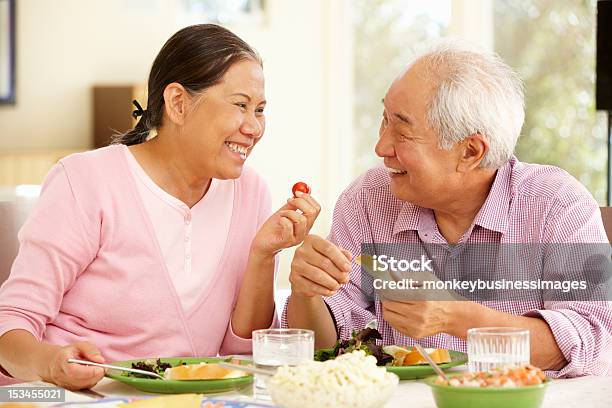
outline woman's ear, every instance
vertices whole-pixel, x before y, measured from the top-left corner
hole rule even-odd
[[[489,143],[487,138],[479,133],[476,133],[469,136],[463,140],[461,154],[459,161],[457,171],[465,173],[478,168],[489,149]]]
[[[187,108],[189,101],[189,94],[181,84],[175,82],[167,85],[163,92],[165,107],[165,112],[169,120],[176,125],[181,126],[184,124],[187,113]]]

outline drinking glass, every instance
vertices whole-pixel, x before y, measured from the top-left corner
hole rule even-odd
[[[498,369],[502,369],[509,366],[518,366],[530,363],[530,356],[529,330],[520,328],[502,327],[486,327],[482,328],[473,328],[468,330],[467,335],[468,365],[470,372],[487,371]]]
[[[253,331],[252,335],[253,357],[253,361],[256,367],[271,370],[284,365],[294,366],[304,361],[314,359],[314,333],[312,330],[298,329],[264,329]],[[255,375],[255,393],[257,398],[269,399],[266,388],[266,377]]]

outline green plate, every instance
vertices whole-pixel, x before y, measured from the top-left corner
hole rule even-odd
[[[402,380],[420,379],[425,378],[434,374],[434,370],[429,365],[425,364],[426,365],[400,366],[386,366],[387,371],[394,373]],[[467,354],[458,351],[448,350],[452,361],[448,363],[438,364],[441,369],[445,371],[451,368],[465,364],[467,361]],[[330,351],[333,349],[322,349],[325,351]]]
[[[216,393],[229,391],[241,388],[253,382],[253,376],[250,374],[244,377],[227,379],[211,380],[164,380],[152,378],[151,379],[128,376],[126,372],[109,371],[106,375],[106,377],[122,382],[139,390],[147,392],[169,394],[192,393]],[[186,357],[184,358],[162,358],[161,361],[175,366],[182,362],[189,364],[204,362],[213,363],[229,360],[224,358],[196,358]],[[150,359],[138,359],[111,363],[119,366],[131,368],[131,364]],[[252,361],[241,360],[241,364],[248,364]]]
[[[511,388],[501,388],[453,387],[434,384],[438,376],[434,376],[424,380],[431,388],[437,408],[488,408],[492,407],[499,408],[537,408],[541,406],[545,392],[550,380],[546,380],[543,384]]]
[[[394,373],[402,380],[425,378],[435,373],[433,369],[430,365],[426,364],[424,365],[402,366],[386,366],[387,371]],[[448,363],[437,364],[444,371],[457,366],[463,365],[468,362],[467,354],[449,349],[449,353],[452,361]]]

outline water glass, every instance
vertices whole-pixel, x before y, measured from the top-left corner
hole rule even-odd
[[[511,366],[517,366],[529,364],[530,360],[530,355],[529,330],[520,328],[502,327],[470,328],[467,333],[468,367],[470,372],[489,371],[500,369]]]
[[[299,329],[265,329],[252,331],[253,361],[256,367],[271,370],[284,365],[294,366],[304,361],[310,360],[314,360],[314,332],[311,330]],[[255,393],[257,398],[262,398],[266,399],[267,394],[265,381],[267,377],[255,375]]]

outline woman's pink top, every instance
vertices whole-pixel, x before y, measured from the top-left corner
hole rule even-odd
[[[147,214],[153,225],[153,229],[173,285],[185,310],[191,309],[200,300],[203,288],[207,286],[217,273],[222,257],[232,218],[234,195],[234,180],[224,180],[212,179],[207,192],[192,208],[159,187],[147,174],[129,150],[127,146],[123,146],[123,150]]]
[[[174,287],[148,215],[127,162],[123,146],[115,145],[63,158],[51,171],[46,180],[37,206],[19,233],[20,248],[9,278],[0,289],[0,336],[13,328],[30,331],[38,340],[61,345],[86,340],[96,345],[108,361],[157,356],[213,356],[219,354],[251,353],[251,341],[234,335],[230,326],[231,317],[247,262],[251,242],[259,227],[270,215],[271,205],[269,191],[263,179],[246,166],[240,178],[234,180],[234,199],[229,234],[217,237],[225,243],[216,273],[201,289],[198,301],[186,310]],[[206,252],[208,248],[193,248],[194,252]]]

